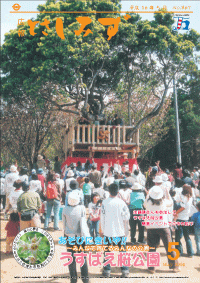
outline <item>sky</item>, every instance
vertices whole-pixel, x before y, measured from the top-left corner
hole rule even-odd
[[[199,19],[200,13],[200,1],[145,1],[141,0],[141,1],[125,0],[121,1],[122,5],[122,11],[134,11],[138,5],[139,11],[145,11],[145,7],[147,7],[147,11],[151,11],[149,6],[153,6],[153,11],[158,10],[156,6],[163,7],[163,5],[167,6],[167,10],[170,11],[175,7],[183,7],[185,11],[193,11],[189,15],[189,19],[190,23],[189,27],[194,29],[200,33],[200,23]],[[1,0],[1,45],[4,41],[4,34],[8,32],[13,29],[17,29],[18,19],[22,18],[26,21],[32,18],[36,18],[36,14],[32,13],[22,14],[15,14],[9,12],[14,11],[12,7],[17,2],[21,7],[19,11],[37,11],[37,7],[39,4],[43,4],[47,1],[36,0],[32,1],[25,1],[11,0],[13,1],[5,0],[7,1]],[[144,19],[153,20],[153,13],[139,13],[143,20]],[[187,10],[185,10],[185,7],[187,7]]]

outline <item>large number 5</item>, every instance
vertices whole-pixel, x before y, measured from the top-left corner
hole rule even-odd
[[[174,252],[176,252],[176,256],[174,258],[170,255],[168,255],[168,258],[171,260],[177,260],[179,258],[180,254],[179,250],[175,248],[172,248],[173,244],[175,247],[175,245],[179,245],[179,242],[169,242],[168,247],[168,252],[176,251]]]

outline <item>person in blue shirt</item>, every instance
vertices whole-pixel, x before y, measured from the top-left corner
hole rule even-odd
[[[198,202],[196,206],[196,207],[198,210],[198,212],[194,213],[191,218],[191,222],[192,220],[194,223],[194,225],[195,239],[197,251],[197,255],[200,255],[200,202]]]
[[[145,200],[145,193],[142,186],[138,183],[136,182],[132,188],[132,191],[130,195],[130,199],[128,201],[130,212],[130,218],[129,222],[131,230],[131,241],[134,245],[136,242],[136,227],[138,224],[139,233],[138,242],[140,243],[144,243],[144,226],[142,226],[142,221],[138,219],[136,219],[135,221],[134,216],[137,216],[138,217],[143,215],[139,214],[134,214],[134,211],[141,210],[143,209],[143,204]]]
[[[85,179],[85,182],[83,186],[84,202],[85,207],[88,208],[88,205],[91,201],[91,185],[89,184],[90,180],[87,176]]]

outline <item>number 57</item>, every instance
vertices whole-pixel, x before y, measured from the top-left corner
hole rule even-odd
[[[174,252],[176,252],[176,256],[174,258],[170,255],[168,255],[168,258],[171,260],[177,260],[179,258],[180,254],[179,250],[175,248],[172,248],[172,246],[179,245],[179,242],[169,242],[168,247],[168,252],[176,251]]]

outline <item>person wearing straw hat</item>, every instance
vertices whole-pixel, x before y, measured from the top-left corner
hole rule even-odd
[[[172,242],[171,236],[168,219],[168,215],[164,213],[162,215],[158,212],[163,211],[168,211],[173,204],[168,192],[167,190],[167,194],[165,199],[164,197],[164,193],[161,187],[155,185],[150,189],[148,193],[147,198],[144,203],[144,206],[148,212],[149,219],[145,224],[147,231],[147,243],[150,248],[149,252],[155,252],[159,244],[161,238],[163,242],[167,255],[169,266],[169,268],[173,270],[173,272],[179,272],[180,270],[178,266],[178,261],[170,259],[169,255],[171,255],[171,258],[175,258],[176,255],[174,251],[170,252],[168,250],[170,241]],[[149,273],[155,273],[155,267],[148,267]],[[174,250],[174,246],[171,246],[171,250]],[[162,219],[159,218],[162,216]]]

